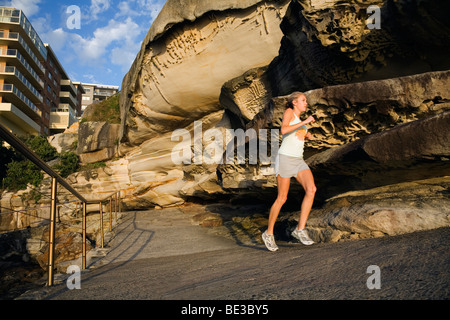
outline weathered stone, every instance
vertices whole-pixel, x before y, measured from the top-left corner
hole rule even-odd
[[[58,153],[68,152],[72,152],[76,150],[76,146],[78,139],[78,133],[67,133],[63,132],[65,133],[61,133],[53,135],[49,137],[48,138],[49,144],[55,148]]]
[[[308,158],[307,162],[314,171],[317,183],[326,197],[349,190],[362,189],[402,182],[411,181],[435,177],[444,177],[450,175],[450,111],[419,120],[397,126],[392,129],[369,136],[340,147],[332,148]],[[344,178],[347,184],[341,183]]]
[[[432,101],[433,106],[450,99],[449,80],[450,73],[446,71],[392,79],[327,87],[306,92],[310,106],[307,114],[315,117],[316,121],[310,125],[311,138],[305,145],[305,156],[315,175],[319,190],[319,196],[327,197],[334,187],[333,194],[355,187],[365,188],[408,180],[444,175],[443,169],[448,168],[449,126],[449,109],[442,107],[437,111],[417,109],[423,101]],[[222,164],[218,166],[222,187],[231,190],[236,189],[243,190],[256,187],[272,192],[276,185],[273,173],[268,167],[261,164],[252,165]],[[247,127],[255,130],[264,129],[279,129],[286,105],[287,97],[276,97],[248,123]],[[384,107],[389,102],[393,105],[390,112],[399,116],[395,117],[387,115]],[[417,166],[417,170],[410,170],[413,164]],[[346,179],[347,183],[342,186],[342,179]],[[354,114],[346,119],[344,114]],[[325,130],[330,126],[334,130]]]
[[[361,237],[373,237],[386,235],[393,235],[450,226],[450,201],[447,191],[450,185],[450,176],[406,182],[364,190],[350,192],[341,194],[328,200],[322,208],[313,210],[308,221],[308,227],[324,230],[330,228],[348,233],[357,234]],[[343,206],[342,198],[348,204]],[[348,236],[353,239],[356,236]]]
[[[112,124],[105,122],[84,122],[80,124],[78,132],[78,143],[77,152],[82,163],[93,163],[111,159],[117,155],[118,143],[118,136],[120,125],[116,124]]]
[[[235,127],[245,128],[246,123],[253,119],[255,115],[261,111],[269,102],[272,95],[270,91],[270,80],[267,78],[266,67],[249,70],[241,76],[226,82],[221,89],[220,102],[224,109],[230,111],[237,119],[238,123]]]
[[[339,1],[335,0],[327,1],[318,0],[312,1],[300,0],[291,2],[281,26],[284,34],[279,55],[270,65],[268,71],[274,96],[286,95],[293,91],[304,91],[327,86],[357,81],[378,80],[433,71],[450,69],[449,49],[450,37],[450,28],[447,17],[442,12],[449,12],[449,3],[438,0],[426,1],[409,1],[403,0],[393,1],[379,0],[365,1],[353,0]],[[366,11],[371,4],[380,7],[380,28],[368,28],[366,20],[373,14]]]
[[[222,109],[219,104],[220,89],[224,83],[250,69],[267,65],[277,55],[282,34],[279,26],[289,1],[232,1],[219,2],[201,1],[188,1],[178,7],[178,1],[168,1],[152,26],[143,42],[141,50],[122,84],[121,107],[121,150],[126,153],[129,147],[138,145],[149,139],[173,130],[184,127],[208,114]]]
[[[57,265],[62,262],[77,259],[82,253],[82,237],[81,233],[70,231],[64,228],[57,228],[55,236],[55,248],[54,246],[55,254],[55,259],[54,263]],[[43,269],[48,269],[48,263],[49,247],[48,243],[46,243],[41,249],[42,254],[39,255],[35,258]],[[92,249],[92,246],[88,240],[86,240],[86,250]],[[48,240],[48,230],[43,233],[43,239]]]
[[[203,227],[217,227],[222,226],[223,222],[219,214],[216,214],[207,212],[203,212],[193,216],[191,219],[192,222],[199,225]]]

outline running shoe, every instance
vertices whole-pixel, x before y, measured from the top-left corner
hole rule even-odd
[[[296,228],[295,228],[293,232],[291,234],[294,238],[298,239],[302,244],[306,245],[310,245],[314,244],[314,241],[310,239],[310,238],[306,230],[304,229],[300,230]]]
[[[267,230],[262,234],[262,238],[266,246],[269,251],[274,251],[278,250],[278,248],[275,242],[274,236],[272,235],[267,235]]]

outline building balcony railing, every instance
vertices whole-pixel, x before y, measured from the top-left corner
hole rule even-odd
[[[117,93],[117,91],[115,90],[94,90],[94,96],[104,96],[109,97]]]
[[[42,88],[44,87],[44,83],[42,80],[35,71],[30,65],[27,61],[20,53],[17,49],[1,49],[0,47],[0,56],[5,57],[13,57],[17,59],[22,65],[24,69],[26,69],[33,78],[40,86]]]
[[[15,40],[19,42],[27,53],[28,53],[30,57],[42,72],[43,73],[45,73],[45,69],[41,62],[40,61],[36,56],[35,54],[28,45],[20,34],[16,32],[8,32],[0,31],[0,40]]]
[[[0,22],[6,23],[14,25],[20,26],[21,30],[26,33],[27,37],[34,47],[35,46],[45,60],[47,57],[47,51],[42,41],[30,22],[26,17],[21,10],[17,9],[9,8],[0,9]]]
[[[19,90],[13,85],[11,84],[0,84],[0,93],[10,93],[17,97],[19,99],[26,105],[28,106],[29,110],[31,110],[40,117],[42,117],[42,113],[40,109],[29,99]]]
[[[20,73],[16,67],[10,66],[2,66],[4,67],[0,67],[0,74],[8,74],[13,75],[18,79],[19,79],[24,86],[37,98],[39,102],[43,103],[43,98],[42,96],[27,79],[27,78]]]
[[[67,79],[62,79],[60,82],[60,83],[62,90],[67,91],[64,89],[69,89],[74,96],[78,95],[77,94],[77,89],[73,84],[71,80]]]
[[[21,132],[33,135],[39,134],[41,130],[41,126],[33,120],[12,103],[0,103],[0,118],[4,121],[6,120],[11,125],[15,127],[17,132]]]
[[[77,100],[73,97],[71,93],[67,91],[60,91],[59,98],[60,96],[60,101],[64,103],[65,102],[67,102],[72,105],[73,108],[76,108],[78,103],[77,104]]]
[[[71,116],[76,117],[76,113],[70,104],[60,104],[59,103],[58,108],[53,107],[52,109],[51,107],[51,112],[68,112]]]

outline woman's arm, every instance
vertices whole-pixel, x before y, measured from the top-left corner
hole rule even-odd
[[[309,117],[305,120],[298,123],[299,124],[289,125],[289,124],[292,120],[294,117],[294,113],[293,109],[289,108],[285,111],[285,112],[283,116],[282,124],[280,130],[282,135],[286,134],[295,130],[302,126],[310,123],[315,121],[315,119],[311,116]]]

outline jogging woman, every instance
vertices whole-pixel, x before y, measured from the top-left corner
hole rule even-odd
[[[275,165],[275,170],[277,181],[278,191],[278,195],[270,210],[268,225],[267,230],[261,235],[266,246],[270,251],[274,251],[278,250],[273,234],[274,226],[280,211],[287,199],[291,177],[295,177],[305,190],[305,195],[302,202],[299,220],[299,223],[292,233],[293,236],[305,245],[310,245],[314,243],[310,238],[305,228],[307,220],[311,210],[315,195],[316,188],[311,170],[305,162],[303,158],[304,141],[311,137],[306,125],[316,120],[311,116],[302,122],[300,119],[300,114],[305,112],[307,108],[306,96],[300,92],[294,92],[289,96],[288,107],[284,113],[281,127],[282,141],[277,157]]]

